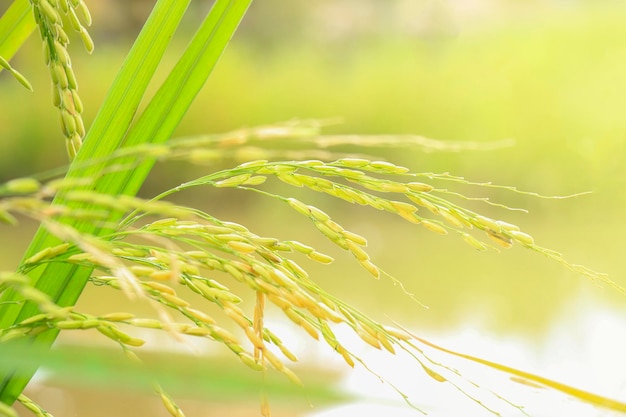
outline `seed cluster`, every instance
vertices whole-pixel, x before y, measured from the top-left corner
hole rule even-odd
[[[52,327],[65,330],[94,328],[107,337],[124,346],[141,346],[143,342],[120,329],[118,324],[175,332],[179,334],[207,338],[224,344],[239,357],[244,364],[256,370],[264,370],[266,362],[294,382],[300,381],[265,344],[272,344],[291,362],[298,358],[284,345],[278,336],[262,325],[263,307],[255,309],[254,318],[250,318],[240,306],[241,298],[220,282],[206,277],[202,270],[223,272],[254,290],[259,300],[259,294],[281,309],[287,317],[317,340],[320,334],[352,367],[355,363],[348,350],[339,343],[327,323],[345,323],[354,328],[361,338],[375,347],[394,351],[392,345],[400,339],[326,293],[314,283],[297,263],[283,255],[294,251],[306,255],[309,259],[325,264],[333,259],[298,241],[282,241],[253,234],[241,225],[205,216],[205,222],[170,218],[155,221],[119,237],[138,237],[147,233],[182,244],[194,246],[194,250],[176,251],[166,245],[162,248],[130,244],[121,239],[99,248],[130,265],[126,268],[139,283],[144,295],[164,306],[181,314],[192,323],[183,323],[136,317],[126,313],[114,313],[97,317],[73,311],[67,312],[61,317],[52,318],[44,314],[29,319],[21,323],[9,334],[13,337]],[[180,284],[220,307],[227,318],[236,323],[252,346],[255,354],[248,353],[236,336],[217,325],[217,319],[192,306],[173,289],[172,284]],[[76,253],[76,247],[66,243],[41,252],[30,258],[27,265],[48,261],[64,257],[65,261],[89,266],[105,272],[111,272],[111,262],[94,253]],[[113,275],[92,276],[92,283],[124,290],[124,279]],[[353,233],[341,229],[346,245],[357,257],[363,255],[350,245],[366,245],[365,239]],[[313,210],[311,215],[319,221],[331,221],[320,210]],[[38,326],[45,321],[46,326]]]
[[[50,330],[95,330],[119,345],[130,359],[139,360],[133,350],[145,341],[132,335],[133,327],[169,332],[179,338],[200,337],[223,344],[247,366],[257,371],[276,370],[295,383],[300,383],[298,377],[283,362],[296,362],[298,357],[264,323],[264,313],[270,304],[315,340],[323,340],[351,366],[362,361],[334,334],[337,325],[350,327],[361,340],[374,348],[394,353],[401,349],[414,357],[428,375],[438,381],[450,381],[455,372],[438,363],[430,361],[411,335],[401,330],[382,325],[328,293],[311,278],[301,264],[299,256],[324,265],[333,262],[333,258],[302,242],[257,235],[240,224],[222,220],[200,210],[175,205],[161,199],[175,192],[198,186],[230,187],[253,191],[280,201],[307,218],[322,235],[351,255],[376,279],[384,273],[372,261],[366,250],[368,240],[335,222],[328,213],[297,198],[283,196],[260,188],[271,179],[393,214],[437,234],[458,233],[463,240],[480,251],[490,246],[473,235],[477,230],[500,247],[506,248],[515,243],[543,254],[588,277],[602,281],[621,291],[620,287],[604,276],[581,266],[569,264],[557,253],[536,245],[532,237],[514,225],[475,213],[450,201],[448,197],[459,195],[418,180],[438,177],[433,174],[414,174],[404,167],[387,162],[346,156],[328,163],[318,160],[272,162],[262,159],[252,161],[187,182],[151,200],[127,196],[110,196],[83,189],[91,180],[60,180],[45,182],[32,178],[19,178],[0,185],[0,221],[15,223],[14,213],[26,214],[40,222],[65,243],[45,248],[24,261],[16,273],[0,274],[0,293],[8,288],[37,305],[41,313],[0,331],[0,343]],[[140,317],[124,312],[95,315],[77,311],[72,307],[60,308],[44,293],[32,286],[25,274],[47,262],[64,262],[93,268],[92,284],[127,292],[129,296],[145,298],[155,306],[159,318]],[[105,222],[112,211],[129,213],[105,239],[83,234],[67,225],[66,218]],[[260,139],[273,135],[287,135],[290,129],[262,129],[255,133],[225,135],[210,139],[237,142],[249,137]],[[167,394],[156,388],[167,410],[175,417],[184,415]],[[192,157],[195,147],[180,142],[172,146],[177,150],[175,158]],[[218,309],[213,315],[184,294],[189,290]],[[171,157],[161,145],[156,148],[142,148],[141,155],[162,158]],[[38,0],[40,12],[49,5],[62,6],[62,2]],[[56,193],[62,193],[63,201],[50,207],[49,200]],[[249,289],[249,293],[230,290],[232,281]],[[253,294],[254,310],[250,312],[243,300]],[[226,330],[231,324],[236,326],[236,333]],[[74,209],[79,204],[90,209]]]
[[[35,20],[39,28],[43,44],[43,49],[45,62],[49,69],[52,82],[53,105],[60,110],[60,121],[63,133],[66,138],[66,145],[69,158],[73,159],[81,145],[85,130],[81,114],[83,110],[83,105],[78,93],[78,86],[67,48],[70,41],[64,27],[62,15],[66,18],[73,30],[78,33],[88,53],[93,52],[94,44],[85,27],[91,25],[91,17],[88,9],[83,0],[30,0]]]
[[[531,236],[519,230],[517,226],[491,219],[468,210],[434,194],[448,192],[444,190],[437,190],[432,185],[416,181],[403,182],[375,177],[367,173],[412,177],[418,175],[409,173],[408,168],[395,165],[385,161],[373,161],[357,158],[343,158],[330,163],[317,160],[280,162],[272,163],[265,160],[252,161],[241,165],[231,171],[233,175],[217,181],[212,181],[205,177],[197,182],[185,183],[184,187],[208,184],[218,187],[236,187],[243,188],[264,183],[270,174],[285,183],[297,187],[305,187],[317,192],[321,192],[346,201],[393,213],[414,224],[419,224],[428,230],[438,234],[447,234],[449,230],[455,231],[471,246],[479,250],[485,250],[488,246],[465,231],[474,227],[485,232],[488,237],[500,247],[508,248],[515,242],[530,248],[535,248],[534,242]],[[279,197],[300,213],[310,218],[318,229],[332,241],[344,249],[348,250],[375,276],[379,275],[366,254],[358,245],[343,237],[344,229],[331,220],[329,216],[313,206],[307,205],[293,198],[285,198]],[[409,202],[389,199],[365,190],[386,194],[393,193],[403,195]],[[432,214],[441,218],[441,220],[423,217],[417,214],[419,207],[425,208]],[[363,188],[351,186],[341,182],[328,179],[327,177],[335,177]]]

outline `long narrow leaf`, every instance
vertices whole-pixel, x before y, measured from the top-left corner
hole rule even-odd
[[[186,51],[154,97],[151,102],[126,140],[125,146],[133,146],[149,142],[154,143],[161,143],[169,139],[194,99],[208,78],[243,17],[252,0],[223,0],[216,3],[196,34]],[[148,162],[143,164],[132,172],[132,177],[127,179],[124,194],[135,194],[152,167],[152,163]]]
[[[26,0],[15,0],[0,19],[0,55],[9,61],[34,30],[36,26],[32,13],[30,3]]]

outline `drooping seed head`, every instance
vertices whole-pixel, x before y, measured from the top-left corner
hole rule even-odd
[[[123,312],[119,312],[115,313],[109,313],[99,317],[100,319],[108,321],[126,321],[135,318],[135,315],[131,313]]]
[[[295,250],[301,253],[306,254],[307,254],[314,251],[314,248],[297,241],[287,241],[285,243],[292,247]]]
[[[216,323],[216,321],[210,316],[204,312],[196,309],[190,308],[186,308],[185,311],[188,314],[192,317],[206,324],[207,324],[211,325]]]
[[[435,188],[434,187],[428,184],[423,183],[419,182],[410,182],[406,184],[408,188],[412,191],[420,192],[424,192],[426,193],[431,191]]]
[[[364,260],[359,260],[359,262],[374,278],[379,279],[380,277],[380,271],[376,265],[372,263],[369,259],[362,259]]]
[[[295,177],[296,176],[292,173],[278,173],[276,176],[279,180],[289,185],[291,185],[297,187],[302,187],[305,185],[302,181]]]
[[[370,164],[370,161],[366,159],[356,158],[342,158],[335,162],[351,168],[358,168],[366,166]]]
[[[226,187],[236,187],[242,184],[248,180],[251,176],[251,174],[241,174],[216,182],[212,185],[219,188]]]
[[[453,226],[458,228],[462,228],[464,225],[464,223],[460,221],[457,217],[451,214],[450,210],[444,207],[445,208],[440,208],[439,213],[443,218],[446,222]]]
[[[475,225],[483,229],[487,229],[487,233],[490,230],[495,233],[500,233],[503,227],[494,220],[480,215],[476,215],[472,220]]]
[[[385,173],[396,174],[402,174],[410,171],[408,168],[396,165],[392,163],[384,161],[374,161],[369,163],[368,167],[373,169],[379,172]]]
[[[294,198],[290,198],[286,199],[287,202],[293,209],[306,216],[309,217],[311,214],[309,207],[309,206]]]
[[[534,245],[534,240],[532,236],[526,233],[519,231],[514,230],[510,230],[507,234],[513,238],[515,240],[524,245],[530,246]]]
[[[314,206],[308,206],[308,208],[310,212],[314,219],[321,222],[326,223],[330,220],[330,216],[321,210]]]
[[[426,220],[422,220],[421,225],[423,226],[427,229],[433,232],[443,235],[447,234],[448,232],[443,226],[439,224],[432,221]]]
[[[170,293],[161,293],[161,297],[168,302],[176,306],[181,307],[187,307],[191,304],[185,300],[177,296],[169,294]]]
[[[504,248],[509,248],[513,245],[513,240],[509,237],[501,233],[489,229],[486,230],[488,236],[496,243],[500,246]]]
[[[52,6],[47,0],[39,1],[37,5],[39,10],[48,21],[49,23],[53,24],[57,24],[61,22],[61,18],[53,6]]]
[[[359,245],[350,240],[346,240],[346,243],[348,247],[348,249],[359,261],[363,261],[371,259],[370,258],[367,252]]]
[[[487,246],[468,233],[462,233],[461,235],[464,241],[470,245],[471,246],[480,251],[483,251],[487,249]]]
[[[7,191],[12,194],[31,194],[37,192],[41,189],[41,185],[39,181],[33,178],[17,178],[9,181],[5,183],[3,188]]]
[[[320,263],[324,264],[328,264],[334,262],[334,258],[331,257],[322,253],[315,251],[309,252],[306,256],[313,260]]]
[[[520,228],[516,225],[499,220],[495,222],[502,228],[500,229],[508,232],[509,231],[520,231]]]
[[[242,352],[237,355],[243,364],[256,371],[261,371],[265,368],[261,362],[256,360],[253,356],[245,352]]]

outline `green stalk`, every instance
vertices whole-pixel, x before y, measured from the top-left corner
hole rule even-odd
[[[107,167],[106,163],[86,164],[90,159],[104,160],[120,147],[167,140],[172,133],[211,71],[252,0],[218,0],[175,68],[154,97],[135,125],[131,125],[132,119],[170,39],[186,10],[189,0],[159,0],[120,71],[77,156],[71,166],[66,178],[100,178],[94,187],[97,191],[112,195],[135,194],[151,169],[152,164],[145,163],[135,170],[103,174]],[[70,306],[76,302],[88,280],[91,269],[56,263],[28,272],[36,288],[48,294],[59,306]],[[0,328],[6,328],[37,313],[37,307],[31,303],[25,303],[14,291],[5,291],[0,299]],[[3,375],[0,385],[0,401],[11,405],[31,378],[10,373]],[[24,256],[24,260],[45,248],[58,244],[60,240],[41,227]],[[90,223],[69,220],[68,224],[80,232],[98,235],[107,233]],[[38,346],[50,346],[59,332],[49,331],[36,337],[34,341]],[[89,209],[91,205],[84,203],[69,203],[70,208]],[[112,213],[110,221],[114,224],[123,213]],[[37,370],[34,365],[26,374],[31,375]],[[62,195],[55,198],[55,203],[62,201]]]

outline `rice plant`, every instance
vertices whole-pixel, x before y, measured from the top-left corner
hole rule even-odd
[[[26,356],[26,360],[13,359],[0,365],[0,415],[16,416],[12,404],[17,400],[37,416],[51,415],[21,393],[38,367],[55,359],[47,352],[60,331],[95,331],[117,344],[131,364],[141,364],[141,347],[146,342],[132,333],[135,327],[167,332],[174,338],[198,337],[223,345],[250,371],[283,374],[292,384],[301,384],[299,376],[287,365],[298,358],[263,319],[271,303],[308,338],[325,343],[351,367],[368,365],[337,335],[337,326],[346,326],[366,344],[389,353],[406,352],[433,380],[449,383],[491,413],[499,413],[481,401],[482,392],[464,388],[465,377],[452,368],[429,357],[428,348],[442,351],[612,410],[626,411],[626,405],[532,374],[434,345],[397,324],[384,324],[322,288],[302,264],[302,256],[322,265],[334,262],[331,256],[304,242],[260,235],[241,224],[217,217],[201,209],[175,204],[168,197],[187,189],[231,188],[256,193],[296,212],[318,232],[362,267],[365,276],[391,280],[401,287],[401,277],[391,277],[369,256],[367,238],[345,228],[328,213],[271,185],[280,182],[315,194],[390,213],[413,225],[441,235],[452,234],[476,250],[507,249],[514,245],[534,251],[623,294],[624,290],[605,275],[568,261],[560,253],[536,244],[534,238],[514,225],[467,208],[462,202],[478,198],[447,190],[445,183],[499,187],[490,183],[477,183],[449,174],[423,173],[373,157],[332,151],[334,145],[354,145],[367,155],[371,146],[427,146],[432,148],[463,147],[417,137],[338,135],[324,135],[324,121],[295,121],[191,138],[171,138],[174,130],[207,79],[252,0],[217,0],[178,61],[142,113],[138,106],[190,1],[159,0],[129,53],[92,125],[85,129],[81,116],[83,105],[71,65],[66,24],[72,27],[90,53],[95,49],[87,30],[92,19],[83,0],[15,0],[0,21],[0,65],[28,89],[31,84],[8,62],[29,34],[37,28],[43,43],[43,60],[50,70],[53,104],[58,110],[69,159],[68,168],[12,180],[0,185],[0,220],[14,226],[22,215],[42,224],[16,271],[0,272],[0,346],[4,357]],[[179,185],[151,198],[140,198],[135,195],[156,162],[208,163],[233,160],[232,168],[218,170]],[[141,299],[153,306],[157,318],[113,311],[98,315],[73,307],[87,284],[124,293],[130,303]],[[183,416],[183,411],[155,380],[150,384],[172,416]],[[275,146],[275,142],[288,139],[307,147],[297,152]],[[269,399],[261,399],[261,414],[270,415]],[[247,312],[241,299],[254,299],[254,308]],[[541,198],[536,194],[501,185],[500,188]],[[523,411],[522,406],[502,400],[503,406]],[[227,330],[233,322],[240,333]],[[220,314],[207,313],[209,305]],[[182,293],[198,295],[191,300]]]

